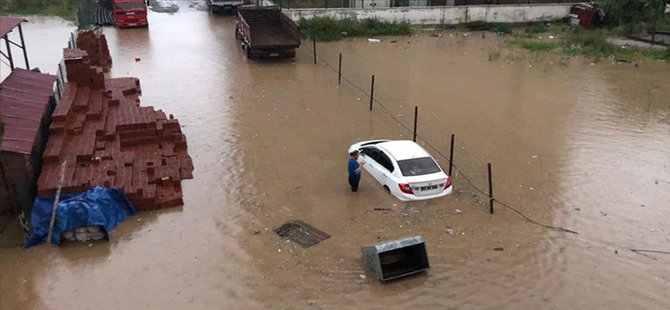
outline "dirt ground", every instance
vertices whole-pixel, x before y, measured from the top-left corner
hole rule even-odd
[[[560,55],[535,55],[504,47],[497,36],[448,32],[440,37],[427,36],[384,38],[381,43],[369,43],[366,38],[318,44],[319,64],[312,64],[311,42],[303,42],[295,61],[247,61],[233,35],[234,19],[185,7],[173,15],[150,13],[150,29],[105,29],[114,61],[111,76],[138,76],[142,82],[142,105],[152,105],[176,116],[182,124],[195,165],[194,180],[183,182],[186,204],[181,208],[141,214],[121,224],[106,243],[0,249],[0,309],[666,309],[670,307],[670,255],[634,252],[630,249],[670,250],[670,88],[664,85],[670,75],[670,65],[646,60],[629,65],[572,59],[566,64]],[[374,138],[411,139],[411,134],[391,119],[390,114],[411,128],[414,106],[419,106],[419,135],[442,152],[448,154],[450,134],[456,134],[455,164],[478,187],[486,189],[486,162],[493,166],[495,196],[537,222],[568,228],[580,234],[553,231],[533,224],[498,204],[495,215],[488,214],[488,202],[459,175],[454,175],[455,194],[426,202],[399,202],[365,173],[358,193],[352,195],[347,186],[346,151],[351,143]],[[426,274],[382,284],[363,268],[360,246],[412,235],[424,237],[432,269]],[[304,220],[333,237],[308,249],[280,239],[272,230],[288,220]],[[368,111],[369,97],[346,81],[338,88],[336,75],[323,61],[336,67],[339,53],[343,54],[343,75],[352,83],[367,90],[372,73],[376,78],[375,97],[381,102]],[[424,144],[446,169],[446,160]],[[390,208],[391,212],[377,212],[373,208]],[[497,51],[501,57],[488,60]]]

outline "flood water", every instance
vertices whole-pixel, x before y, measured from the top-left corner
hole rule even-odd
[[[319,65],[312,64],[311,42],[304,41],[295,61],[247,61],[233,35],[234,19],[184,7],[173,15],[150,12],[150,29],[105,29],[114,62],[111,77],[136,76],[142,81],[142,105],[152,105],[176,116],[182,124],[195,165],[194,179],[183,182],[185,206],[179,208],[143,213],[122,223],[111,235],[111,242],[103,243],[0,249],[0,309],[666,309],[670,308],[670,255],[634,252],[630,249],[670,251],[670,106],[670,65],[646,60],[636,65],[573,59],[562,65],[560,56],[537,56],[502,47],[498,37],[463,37],[457,30],[438,37],[427,36],[384,38],[380,44],[361,39],[318,44]],[[351,194],[346,181],[346,151],[353,142],[378,138],[411,139],[412,135],[390,117],[411,128],[414,106],[419,106],[418,131],[421,138],[448,155],[451,134],[456,134],[455,164],[465,175],[453,175],[455,191],[451,196],[425,202],[399,202],[369,176],[364,174],[359,193]],[[431,266],[427,274],[382,284],[363,268],[360,246],[412,235],[424,236]],[[280,239],[272,230],[287,221],[300,219],[330,234],[331,238],[308,249]],[[532,224],[499,204],[494,215],[488,214],[488,200],[466,182],[465,176],[481,189],[487,190],[486,166],[492,162],[495,196],[537,222],[580,232],[573,235]],[[375,77],[375,96],[381,103],[368,112],[369,97],[345,81],[338,88],[337,75],[322,60],[337,68],[339,52],[343,55],[343,76],[367,91],[372,73]],[[50,35],[24,28],[25,37],[58,35],[64,47],[70,32],[54,30]],[[46,48],[30,50],[32,59],[54,56]],[[446,159],[421,141],[446,169]],[[502,52],[500,59],[488,61],[492,51]],[[391,212],[376,212],[373,208],[390,208]]]

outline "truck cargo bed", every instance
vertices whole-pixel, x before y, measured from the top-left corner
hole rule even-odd
[[[300,41],[295,39],[291,34],[281,27],[275,26],[251,26],[251,42],[252,46],[260,48],[267,47],[297,47],[300,45]]]
[[[238,12],[237,32],[246,40],[252,50],[263,49],[293,49],[300,46],[300,32],[299,28],[292,20],[282,13],[278,7],[241,7]]]

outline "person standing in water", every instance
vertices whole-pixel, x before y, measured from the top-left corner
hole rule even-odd
[[[358,160],[359,156],[359,152],[360,151],[356,150],[350,153],[350,157],[348,161],[348,169],[349,175],[348,180],[351,187],[351,192],[357,192],[359,184],[361,177],[361,170],[366,161],[359,163]]]

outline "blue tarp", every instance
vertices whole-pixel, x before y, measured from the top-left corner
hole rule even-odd
[[[61,195],[57,209],[56,218],[52,236],[52,243],[59,244],[62,231],[90,225],[101,225],[104,229],[105,239],[109,241],[108,232],[112,230],[128,216],[135,215],[136,211],[123,193],[117,189],[97,186],[82,193],[75,194]],[[25,248],[46,241],[48,233],[55,196],[51,197],[36,198],[31,215],[31,220],[34,230]]]

